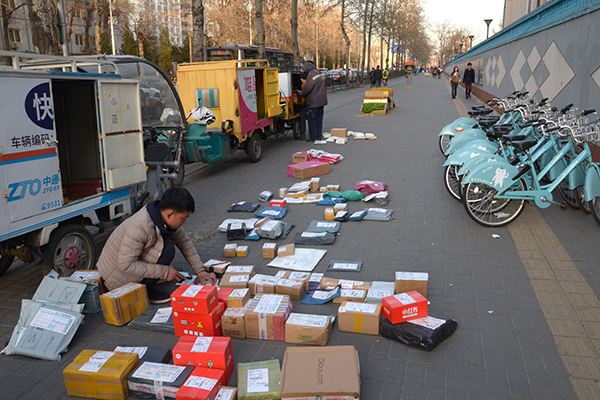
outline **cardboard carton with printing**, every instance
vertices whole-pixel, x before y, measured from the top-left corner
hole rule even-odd
[[[287,347],[282,364],[281,389],[281,400],[312,400],[316,399],[323,400],[359,400],[361,384],[360,377],[360,367],[358,354],[354,346],[332,346],[328,347]]]
[[[236,290],[232,288],[218,287],[217,288],[218,301],[224,304],[227,309],[228,306],[228,301],[229,297],[234,290]]]
[[[202,265],[207,269],[208,272],[213,272],[217,274],[223,274],[227,271],[226,270],[230,264],[230,262],[213,259],[211,259],[206,262]]]
[[[338,326],[340,331],[377,335],[379,334],[379,327],[381,319],[381,305],[351,302],[343,302],[338,311]]]
[[[276,285],[279,279],[278,277],[260,274],[257,274],[250,279],[248,283],[248,287],[252,295],[256,295],[262,293],[274,294],[276,291]]]
[[[233,387],[222,386],[219,391],[216,397],[215,396],[215,400],[237,400],[237,388]]]
[[[250,363],[240,363],[237,368],[238,384],[238,400],[277,400],[281,399],[281,391],[280,387],[281,375],[279,360],[273,360]]]
[[[395,283],[391,282],[373,281],[367,293],[365,300],[366,303],[382,305],[382,298],[393,295],[395,290]]]
[[[346,128],[332,128],[330,132],[332,137],[348,138],[348,129]]]
[[[164,398],[175,399],[177,392],[190,375],[195,368],[191,366],[182,366],[150,362],[143,362],[138,365],[128,377],[128,386],[131,394],[139,398],[147,398],[151,396],[157,398]]]
[[[228,308],[224,313],[221,320],[222,324],[222,332],[224,336],[243,339],[247,337],[246,336],[245,315],[247,310],[246,306],[241,308]]]
[[[177,400],[214,400],[223,384],[225,372],[218,369],[213,369],[200,367],[196,367],[177,393]]]
[[[250,298],[250,290],[247,288],[243,289],[234,289],[229,296],[227,300],[227,307],[239,308],[244,307]]]
[[[309,161],[308,158],[308,153],[306,152],[297,152],[293,154],[292,162],[296,164],[297,163],[301,163]]]
[[[293,304],[288,296],[284,295],[263,294],[257,296],[248,303],[245,319],[246,329],[246,337],[254,339],[284,341],[285,337],[285,322],[290,314],[293,310]]]
[[[330,164],[328,163],[314,160],[306,162],[295,164],[291,164],[287,166],[287,175],[294,178],[305,179],[323,175],[330,173]]]
[[[250,277],[254,276],[255,270],[254,266],[252,265],[232,265],[227,269],[227,274],[234,275],[249,275]]]
[[[233,258],[237,256],[237,244],[233,243],[226,243],[224,247],[224,257],[227,258]]]
[[[203,314],[173,311],[173,320],[175,331],[175,335],[180,336],[188,335],[195,336],[222,336],[221,318],[225,310],[225,305],[219,301],[218,304],[209,314]]]
[[[382,298],[382,310],[387,319],[394,324],[428,316],[428,306],[427,299],[418,292],[416,291],[406,292],[395,295]]]
[[[132,320],[144,311],[149,305],[149,301],[145,285],[138,283],[130,283],[101,295],[100,299],[102,306],[103,315],[106,323],[118,326],[124,325]]]
[[[292,300],[296,300],[300,301],[304,297],[305,291],[305,284],[302,280],[284,279],[279,279],[276,285],[276,293],[279,294],[289,295]]]
[[[364,303],[366,295],[366,290],[345,289],[341,289],[340,296],[333,299],[333,303],[340,304],[347,301],[352,302]]]
[[[249,249],[249,247],[247,246],[237,246],[236,252],[236,256],[239,257],[246,257],[248,253]]]
[[[190,285],[185,285],[181,284],[171,295],[171,302],[172,310],[175,311],[194,312],[206,314],[210,313],[216,306],[218,302],[218,292],[216,286]]]
[[[248,282],[250,279],[250,275],[246,274],[236,275],[238,274],[231,274],[225,273],[221,279],[219,285],[222,287],[227,287],[237,289],[242,289],[248,287]]]
[[[288,244],[280,246],[277,251],[277,256],[280,257],[294,255],[295,251],[295,244],[291,243],[292,244]]]
[[[295,271],[291,271],[288,276],[284,277],[287,279],[298,280],[304,282],[305,287],[305,291],[309,291],[309,279],[311,275],[311,273],[307,272]]]
[[[332,329],[331,316],[316,315],[292,313],[286,322],[285,327],[285,341],[288,343],[295,343],[305,345],[314,345],[323,346],[327,345]]]
[[[427,294],[428,282],[429,274],[424,272],[412,272],[396,271],[395,276],[395,294],[404,293],[412,291],[416,291],[420,293],[423,297],[427,298]]]
[[[222,369],[225,373],[225,382],[228,382],[231,375],[234,369],[234,364],[231,337],[189,337],[181,337],[173,349],[173,362],[176,365]]]
[[[275,258],[275,255],[276,243],[265,243],[262,248],[262,258],[266,258],[271,259]]]

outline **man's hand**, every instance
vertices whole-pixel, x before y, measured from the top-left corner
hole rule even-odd
[[[197,275],[199,283],[202,284],[204,284],[205,279],[206,280],[210,281],[213,286],[216,282],[216,277],[214,273],[202,272]]]
[[[184,280],[185,280],[185,276],[176,270],[173,266],[169,266],[168,269],[167,281],[171,281],[180,282]]]

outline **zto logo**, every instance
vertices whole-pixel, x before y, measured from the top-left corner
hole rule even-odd
[[[26,194],[28,189],[30,195],[35,196],[40,193],[42,186],[41,180],[36,178],[37,179],[33,179],[9,184],[8,187],[9,193],[7,198],[7,202],[11,202],[17,200],[23,199]]]
[[[36,86],[30,90],[26,97],[24,106],[27,114],[31,121],[41,128],[52,130],[53,126],[54,118],[52,106],[52,99],[50,93],[50,85],[46,82]]]

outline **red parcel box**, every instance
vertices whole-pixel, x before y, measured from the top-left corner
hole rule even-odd
[[[394,324],[428,316],[428,308],[427,299],[418,292],[416,291],[410,291],[410,292],[384,297],[382,299],[382,310],[387,319]]]
[[[173,311],[173,322],[176,336],[182,336],[186,335],[193,336],[222,336],[222,332],[221,317],[225,310],[225,305],[219,301],[218,304],[209,314],[189,313],[190,312]]]
[[[229,307],[228,306],[228,298],[234,290],[234,288],[217,287],[218,293],[218,301],[225,304],[225,308]]]
[[[176,394],[176,400],[215,400],[224,379],[224,371],[215,369],[196,367],[181,387]]]
[[[232,343],[230,337],[197,337],[185,336],[180,338],[172,352],[173,356],[173,361],[175,365],[201,367],[219,369],[225,371],[225,382],[222,384],[227,384],[234,369],[234,363],[232,353]]]
[[[193,285],[189,285],[183,284],[172,293],[171,298],[172,311],[178,311],[196,313],[209,314],[217,305],[218,301],[217,288],[213,286]]]

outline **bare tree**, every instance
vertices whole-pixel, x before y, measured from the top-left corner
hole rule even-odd
[[[12,15],[26,4],[22,3],[17,5],[13,8],[10,6],[8,0],[1,0],[0,5],[0,9],[2,20],[3,33],[4,43],[4,50],[10,50],[9,30],[9,26]]]
[[[346,0],[341,0],[341,12],[340,27],[342,31],[345,42],[346,47],[345,56],[345,64],[347,69],[346,78],[346,84],[349,84],[350,80],[350,40],[345,27],[346,4]]]
[[[292,0],[292,8],[291,29],[291,33],[292,49],[294,60],[294,65],[300,65],[300,57],[298,39],[298,0]]]
[[[263,5],[262,0],[255,0],[255,20],[257,28],[257,35],[258,59],[266,59],[265,44],[265,27],[263,13]]]
[[[204,58],[204,38],[205,12],[204,1],[200,0],[191,0],[192,24],[192,28],[194,33],[192,39],[192,60],[195,62],[207,61]]]

